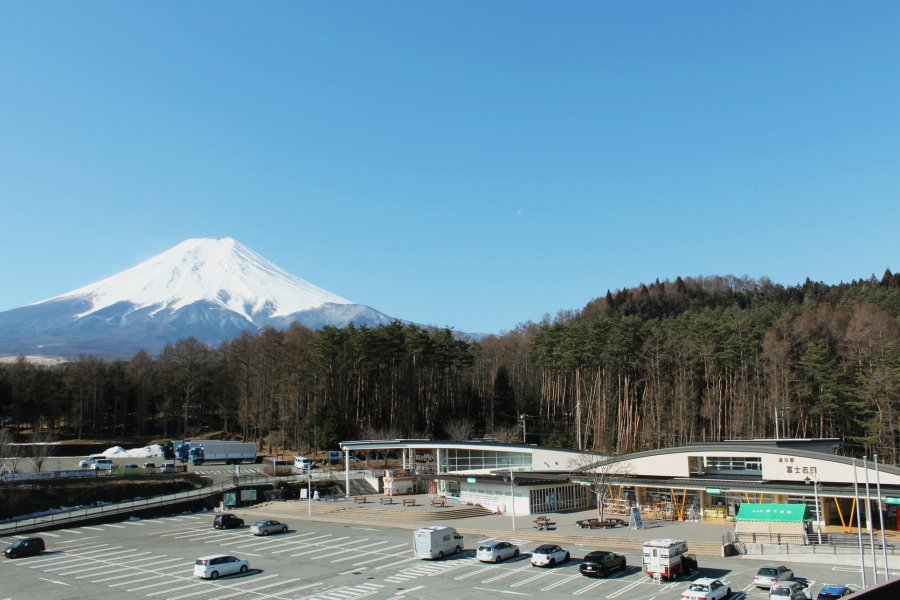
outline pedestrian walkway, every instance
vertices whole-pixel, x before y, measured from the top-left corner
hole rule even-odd
[[[289,501],[269,502],[239,510],[248,522],[254,519],[268,517],[284,520],[314,520],[415,529],[430,521],[448,522],[447,515],[452,515],[452,523],[461,533],[489,537],[527,536],[532,539],[594,547],[605,547],[634,550],[640,549],[645,539],[670,538],[687,540],[693,554],[709,556],[722,556],[722,537],[733,528],[730,524],[700,522],[644,521],[644,529],[632,529],[627,526],[609,529],[581,529],[576,521],[597,517],[597,510],[556,512],[542,515],[549,518],[549,526],[538,530],[534,523],[536,515],[495,514],[483,508],[477,516],[457,511],[473,507],[452,503],[445,507],[432,507],[428,495],[413,495],[395,498],[395,504],[383,505],[379,500],[380,496],[367,497],[367,502],[356,503],[351,499],[326,502]],[[400,498],[415,499],[415,505],[405,506],[400,503]]]

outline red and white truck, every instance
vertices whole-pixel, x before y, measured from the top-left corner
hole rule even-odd
[[[644,570],[651,578],[663,580],[672,580],[689,573],[697,569],[697,561],[694,555],[688,553],[687,541],[667,539],[658,539],[644,542],[642,549],[642,561]]]

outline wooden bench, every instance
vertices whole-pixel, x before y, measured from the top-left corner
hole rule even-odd
[[[354,496],[353,498],[355,503],[367,503],[368,501],[367,497],[365,496]]]
[[[389,505],[394,503],[393,498],[393,497],[388,496],[386,497],[382,496],[384,497],[380,497],[380,503],[383,505]]]
[[[550,524],[549,518],[545,517],[537,517],[534,521],[535,525],[534,527],[539,530],[544,530],[548,528]]]
[[[402,504],[404,507],[409,506],[415,506],[417,501],[413,498],[403,498],[402,500]]]
[[[446,507],[447,499],[443,497],[435,497],[430,499],[431,507]]]

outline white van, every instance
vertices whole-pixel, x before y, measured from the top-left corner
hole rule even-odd
[[[299,470],[303,471],[307,471],[312,467],[312,463],[311,459],[301,456],[295,456],[294,461],[294,467]]]
[[[114,466],[112,459],[106,458],[96,458],[90,466],[91,469],[96,470],[113,470]]]
[[[448,555],[456,554],[462,551],[464,547],[464,538],[455,528],[447,526],[433,526],[418,529],[414,533],[414,551],[417,558],[424,559],[443,558]]]

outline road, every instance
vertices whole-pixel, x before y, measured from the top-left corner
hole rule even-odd
[[[465,553],[442,561],[423,561],[413,558],[410,530],[297,520],[288,533],[257,538],[251,535],[248,527],[232,530],[213,530],[211,512],[57,530],[39,534],[47,543],[48,551],[42,556],[0,561],[1,600],[113,599],[134,598],[167,600],[288,599],[355,600],[368,597],[384,600],[452,598],[462,600],[490,597],[578,598],[583,597],[629,600],[676,600],[687,586],[687,581],[656,584],[639,569],[640,555],[627,551],[628,569],[606,579],[587,579],[578,573],[579,559],[592,548],[569,547],[573,559],[558,567],[542,569],[530,566],[528,552],[539,543],[522,530],[509,540],[522,545],[523,557],[500,564],[481,564],[474,559],[474,549],[483,537],[467,536]],[[702,558],[700,575],[730,580],[735,600],[764,600],[767,592],[753,588],[750,581],[762,562],[732,558]],[[206,582],[191,576],[196,557],[222,552],[250,560],[250,573]],[[788,564],[817,591],[824,582],[859,582],[858,570],[848,566]],[[6,537],[1,542],[10,543],[16,538]]]

